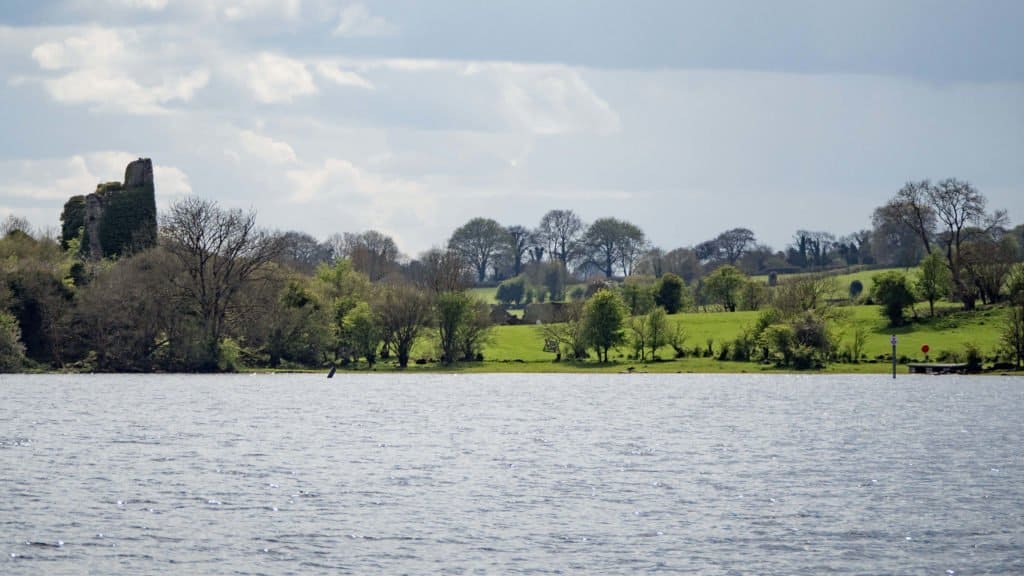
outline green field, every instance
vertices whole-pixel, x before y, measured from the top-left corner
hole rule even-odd
[[[826,370],[832,372],[886,372],[890,370],[891,334],[898,337],[897,357],[912,361],[925,361],[921,348],[926,343],[930,348],[928,359],[933,361],[943,352],[962,354],[969,343],[978,347],[986,357],[993,356],[999,348],[1001,327],[1006,313],[1006,308],[992,308],[969,313],[959,312],[952,303],[942,307],[942,314],[933,319],[927,318],[927,306],[918,304],[917,311],[920,321],[898,328],[889,328],[882,317],[878,306],[850,306],[840,308],[843,317],[831,325],[841,349],[852,341],[853,334],[859,326],[867,335],[864,351],[867,361],[855,364],[833,364]],[[630,365],[648,371],[671,372],[736,372],[771,371],[775,369],[752,363],[723,362],[710,358],[689,358],[643,364],[628,359],[629,352],[625,347],[612,355],[616,362],[603,367],[593,362],[574,363],[570,362],[553,363],[554,354],[543,351],[543,339],[537,326],[495,326],[491,342],[484,350],[486,362],[463,367],[475,371],[619,371]],[[716,353],[723,343],[731,343],[740,333],[754,324],[760,312],[710,312],[706,313],[682,313],[669,317],[673,323],[681,323],[687,335],[686,348],[706,348],[709,340]],[[667,347],[659,350],[659,357],[666,359],[672,358],[672,350]]]
[[[891,268],[887,269],[862,270],[854,272],[834,274],[830,272],[829,276],[835,279],[835,291],[831,298],[845,298],[849,296],[849,287],[854,280],[859,280],[863,286],[862,294],[868,295],[872,289],[874,276],[883,272],[895,271],[907,274],[909,278],[916,279],[917,269]],[[799,273],[795,274],[778,275],[778,279],[781,283],[788,279],[812,275],[812,273]],[[767,283],[768,275],[756,275],[751,278]]]

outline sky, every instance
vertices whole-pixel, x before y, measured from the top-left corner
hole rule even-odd
[[[245,0],[3,0],[0,12],[0,217],[23,216],[41,230],[56,230],[65,199],[122,177],[126,163],[140,156],[154,159],[158,209],[192,194],[229,208],[254,209],[263,228],[304,231],[322,240],[331,234],[375,229],[391,235],[410,257],[444,243],[453,230],[475,216],[534,228],[550,209],[572,209],[586,222],[610,216],[634,222],[663,250],[696,244],[732,227],[747,227],[774,249],[784,249],[799,228],[844,234],[870,227],[871,213],[909,180],[955,178],[969,181],[1018,225],[1024,218],[1024,1],[755,1],[447,0],[415,1]]]

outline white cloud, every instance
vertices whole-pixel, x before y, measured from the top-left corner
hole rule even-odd
[[[301,205],[317,206],[321,213],[337,212],[343,230],[354,230],[377,229],[393,235],[400,244],[416,231],[409,230],[410,225],[435,221],[437,216],[437,200],[416,182],[387,176],[366,170],[345,159],[327,158],[320,167],[290,170],[286,175],[292,191],[289,201]]]
[[[57,201],[60,205],[71,196],[92,193],[100,182],[122,181],[127,164],[138,157],[123,151],[99,151],[85,154],[77,154],[64,159],[20,160],[0,162],[0,192],[3,196],[44,201]],[[154,180],[158,197],[176,197],[191,193],[192,189],[187,174],[178,167],[154,164]]]
[[[87,28],[73,33],[63,40],[39,44],[32,51],[32,57],[43,71],[60,71],[60,75],[38,79],[55,101],[68,104],[93,104],[94,108],[139,115],[163,114],[169,111],[163,106],[173,101],[190,102],[198,91],[209,83],[210,72],[203,67],[187,72],[167,71],[160,75],[161,70],[144,67],[146,52],[138,34],[133,31],[98,28]],[[19,84],[23,84],[28,80],[21,78]]]
[[[246,64],[246,81],[256,100],[263,103],[291,102],[295,97],[313,94],[317,93],[317,88],[310,73],[303,62],[283,56],[265,52]]]
[[[115,5],[132,9],[137,9],[148,10],[156,12],[163,11],[167,6],[169,0],[107,0]]]
[[[373,84],[365,78],[354,72],[344,70],[337,64],[329,62],[321,62],[316,65],[316,72],[322,77],[341,86],[349,86],[362,88],[370,90],[374,89]]]
[[[372,15],[362,3],[355,3],[347,6],[342,10],[339,22],[334,31],[334,35],[344,37],[377,37],[394,35],[397,31],[397,27],[380,16]]]
[[[45,70],[58,70],[68,68],[106,66],[116,61],[123,56],[125,47],[122,38],[122,34],[112,29],[92,28],[58,42],[49,42],[36,46],[32,51],[32,58]]]
[[[561,66],[536,66],[501,64],[481,66],[481,72],[493,77],[500,93],[499,108],[511,124],[539,135],[554,135],[578,132],[608,134],[620,130],[620,119],[607,102],[597,95],[583,79],[577,70]]]
[[[273,164],[288,164],[296,162],[297,158],[296,154],[292,147],[286,142],[276,141],[269,137],[246,130],[242,130],[239,135],[240,142],[244,150],[251,155],[265,162]]]

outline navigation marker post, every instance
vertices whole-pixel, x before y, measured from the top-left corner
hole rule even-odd
[[[892,334],[890,340],[892,347],[892,376],[894,380],[896,377],[896,367],[897,363],[896,354],[896,346],[898,341],[896,335]]]

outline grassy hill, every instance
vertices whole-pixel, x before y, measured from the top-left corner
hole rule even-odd
[[[930,348],[929,359],[933,361],[944,352],[963,355],[967,343],[977,346],[985,356],[993,356],[999,348],[1001,327],[1007,310],[999,307],[967,313],[959,311],[954,304],[947,304],[934,319],[927,318],[927,306],[918,305],[919,320],[906,326],[895,328],[888,327],[877,306],[849,306],[841,308],[843,317],[832,325],[841,349],[852,342],[855,331],[859,328],[866,333],[864,352],[868,361],[857,364],[832,364],[828,370],[839,372],[887,372],[890,368],[890,338],[894,333],[898,339],[897,356],[907,361],[925,361],[921,346],[927,344]],[[496,326],[491,343],[484,349],[484,370],[502,369],[496,365],[508,364],[507,370],[530,371],[572,369],[620,371],[626,365],[641,366],[643,370],[673,372],[735,372],[767,369],[754,363],[721,362],[712,358],[689,358],[651,363],[642,365],[628,358],[629,352],[625,347],[612,355],[619,365],[601,368],[594,363],[563,363],[559,366],[552,362],[554,355],[543,351],[543,338],[537,325]],[[754,325],[760,312],[695,312],[677,314],[669,317],[673,324],[682,324],[687,335],[686,347],[691,350],[695,347],[706,348],[710,339],[712,349],[717,353],[723,343],[730,343],[743,331]],[[672,350],[666,347],[658,351],[662,359],[672,359]]]

